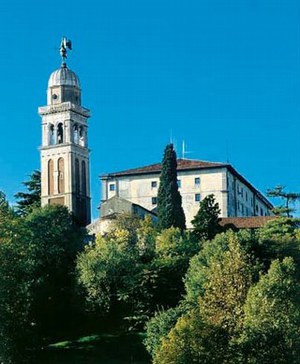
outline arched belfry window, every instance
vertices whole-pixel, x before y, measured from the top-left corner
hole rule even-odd
[[[54,164],[52,159],[51,158],[48,162],[48,195],[52,195],[54,192]]]
[[[79,140],[79,131],[78,126],[76,123],[73,127],[73,139],[74,143],[78,144]]]
[[[79,128],[79,143],[81,146],[85,146],[85,133],[84,128],[85,127],[81,126]]]
[[[86,195],[87,191],[87,187],[86,174],[86,165],[85,161],[82,161],[81,170],[82,189],[82,194],[85,195]]]
[[[54,126],[53,124],[49,124],[49,145],[54,145],[55,143],[55,139]]]
[[[80,176],[79,165],[79,161],[76,157],[75,162],[75,188],[76,194],[80,194]]]
[[[58,192],[60,193],[64,193],[65,191],[65,183],[64,166],[64,160],[63,158],[59,158],[57,164],[58,162]]]
[[[60,122],[57,126],[57,144],[59,144],[63,143],[63,124],[61,123]]]

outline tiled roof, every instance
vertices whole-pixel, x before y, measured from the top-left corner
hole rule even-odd
[[[268,222],[277,218],[279,218],[276,216],[255,216],[251,217],[237,217],[221,218],[219,222],[221,226],[229,225],[233,225],[237,228],[239,229],[248,228],[258,228],[263,226]]]
[[[232,165],[226,163],[205,161],[188,159],[177,159],[177,170],[180,171],[196,170],[203,169],[226,168],[242,182],[247,186],[261,199],[272,209],[273,205],[246,179],[242,175],[238,173]],[[159,174],[161,171],[162,163],[157,163],[141,167],[110,173],[101,175],[100,178],[104,180],[107,179],[118,177],[134,175],[152,174]]]
[[[223,163],[222,163],[202,161],[198,160],[184,159],[177,159],[177,170],[189,170],[205,168],[210,168],[223,167],[228,165]],[[157,164],[153,164],[145,166],[127,170],[111,173],[110,172],[109,176],[119,176],[139,174],[156,173],[160,173],[162,167],[161,163],[155,163]]]

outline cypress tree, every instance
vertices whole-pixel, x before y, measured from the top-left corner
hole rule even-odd
[[[160,179],[160,183],[158,191],[158,203],[157,207],[158,219],[158,227],[161,229],[166,229],[172,226],[180,228],[181,230],[185,229],[185,217],[184,212],[182,206],[182,199],[180,194],[178,190],[177,177],[177,166],[176,153],[173,147],[173,144],[168,144],[165,149],[162,163],[162,167]]]

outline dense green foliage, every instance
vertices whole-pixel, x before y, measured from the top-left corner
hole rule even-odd
[[[0,193],[0,361],[10,364],[25,363],[34,363],[36,353],[53,341],[60,340],[71,333],[81,335],[80,323],[85,322],[85,329],[99,334],[107,330],[124,334],[130,330],[146,330],[145,346],[155,364],[224,363],[252,364],[267,363],[298,363],[300,352],[300,233],[298,220],[284,217],[273,220],[256,231],[247,230],[218,233],[217,223],[219,210],[212,195],[202,201],[199,212],[194,221],[195,230],[191,232],[171,224],[168,228],[156,227],[149,218],[141,220],[128,216],[119,217],[105,236],[97,236],[95,240],[87,239],[85,230],[77,226],[64,206],[51,206],[39,208],[32,206],[23,213],[17,213],[9,206],[4,193]]]
[[[8,205],[2,204],[0,211],[0,221],[5,220],[5,223],[0,225],[0,330],[0,357],[3,362],[10,363],[33,362],[36,349],[57,338],[67,330],[75,316],[75,258],[82,245],[84,232],[74,224],[72,218],[65,207],[57,206],[48,206],[42,209],[35,209],[24,218],[15,215]]]
[[[41,202],[41,175],[40,171],[36,170],[29,176],[31,178],[27,181],[23,182],[23,184],[26,188],[28,192],[19,192],[14,196],[17,200],[17,204],[16,209],[17,213],[21,215],[25,215],[29,213],[34,209],[40,206]]]
[[[214,194],[210,194],[203,199],[200,203],[199,211],[198,212],[192,221],[193,227],[193,233],[198,240],[210,240],[214,238],[217,233],[221,232],[221,227],[219,224],[219,217],[220,211],[218,203],[215,202]]]
[[[157,211],[158,215],[158,225],[161,230],[166,229],[172,227],[177,227],[181,229],[181,230],[185,229],[185,217],[184,212],[182,206],[182,199],[180,194],[178,190],[177,173],[177,166],[176,153],[173,147],[173,143],[166,146],[162,162],[162,168],[160,177],[160,181],[157,199],[158,199]]]
[[[153,363],[157,364],[172,363],[177,364],[194,363],[298,363],[300,344],[299,338],[300,298],[299,270],[293,260],[298,260],[300,243],[298,226],[294,219],[278,219],[271,222],[256,232],[246,231],[235,233],[231,231],[218,235],[212,240],[204,243],[200,252],[191,259],[189,268],[185,278],[186,294],[185,301],[180,303],[180,307],[186,303],[187,310],[179,315],[177,321],[167,333],[171,323],[175,321],[176,315],[165,315],[166,326],[159,321],[165,317],[160,313],[152,319],[147,326],[146,346],[153,358]],[[294,257],[284,258],[290,255]]]
[[[267,274],[262,276],[257,284],[250,288],[244,310],[245,315],[244,324],[244,328],[240,340],[244,356],[249,363],[299,363],[300,347],[300,285],[295,273],[296,273],[295,265],[292,258],[285,258],[281,263],[278,259],[273,261]]]
[[[98,236],[95,243],[86,247],[84,251],[78,257],[77,263],[78,279],[84,292],[88,306],[86,306],[99,316],[104,315],[109,315],[112,321],[119,321],[119,325],[124,325],[126,320],[128,328],[142,327],[158,306],[167,307],[177,305],[184,291],[184,287],[182,279],[188,267],[190,257],[199,250],[199,244],[191,239],[188,233],[181,232],[179,228],[172,227],[157,233],[149,220],[139,222],[139,226],[131,230],[126,229],[123,220],[116,222],[115,228],[105,236]]]

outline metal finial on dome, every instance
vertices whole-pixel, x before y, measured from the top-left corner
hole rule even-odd
[[[72,44],[71,40],[70,40],[65,37],[63,37],[61,41],[60,48],[60,54],[62,58],[62,66],[66,66],[67,50],[67,49],[72,50]]]

